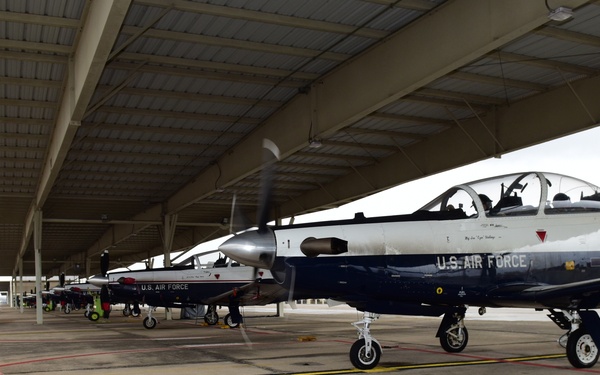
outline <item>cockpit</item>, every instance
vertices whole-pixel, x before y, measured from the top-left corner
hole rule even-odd
[[[461,216],[475,218],[484,215],[488,217],[501,216],[526,216],[541,213],[548,215],[590,212],[591,211],[600,211],[600,189],[596,186],[578,179],[562,175],[550,173],[530,172],[507,175],[481,180],[453,187],[423,207],[419,212],[427,211],[452,214],[446,216],[457,218]]]
[[[204,269],[215,268],[236,267],[241,265],[239,263],[231,259],[219,252],[218,256],[215,261],[215,255],[216,251],[209,251],[204,253],[195,254],[189,257],[173,266],[173,268],[182,269]]]

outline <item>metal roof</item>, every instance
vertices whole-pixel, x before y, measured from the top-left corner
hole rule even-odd
[[[209,1],[111,0],[8,0],[0,3],[0,257],[0,275],[17,275],[22,259],[24,276],[34,274],[34,228],[36,214],[41,220],[42,274],[49,276],[62,272],[84,276],[99,271],[99,253],[109,249],[113,268],[163,253],[166,220],[176,220],[172,250],[189,249],[198,243],[227,234],[233,197],[250,219],[256,215],[263,158],[261,140],[269,137],[280,147],[282,158],[276,164],[273,217],[285,217],[337,206],[395,185],[595,126],[600,118],[600,26],[599,1],[569,0],[549,2],[575,9],[573,18],[565,22],[549,21],[546,1],[452,0],[213,0]],[[320,148],[310,147],[310,139],[320,141]]]

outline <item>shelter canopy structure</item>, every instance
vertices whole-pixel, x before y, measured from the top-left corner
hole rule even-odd
[[[281,158],[275,165],[272,219],[332,208],[403,183],[596,126],[600,118],[600,2],[580,0],[398,0],[265,0],[261,1],[61,0],[6,0],[0,7],[0,182],[0,275],[34,275],[34,249],[40,248],[42,275],[75,274],[86,277],[99,271],[101,252],[110,251],[111,269],[171,251],[183,250],[230,233],[232,202],[252,220],[258,210],[263,138],[268,138],[280,148]],[[560,22],[548,18],[550,11],[560,6],[573,9],[573,18]]]

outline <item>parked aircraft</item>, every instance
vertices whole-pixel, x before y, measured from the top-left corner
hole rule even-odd
[[[228,306],[231,312],[224,317],[225,323],[232,327],[236,327],[240,324],[237,309],[240,305],[260,305],[287,300],[287,290],[275,283],[269,271],[241,265],[222,256],[213,262],[203,262],[206,256],[217,251],[210,251],[194,255],[182,262],[171,267],[108,273],[106,277],[93,276],[89,281],[96,285],[107,284],[111,292],[111,298],[116,298],[125,303],[143,303],[153,307],[194,307],[198,305],[209,305],[204,318],[205,322],[212,325],[218,322],[217,306]],[[157,321],[152,315],[153,308],[148,308],[148,316],[143,319],[144,327],[150,329],[156,327]]]
[[[358,339],[350,348],[350,359],[355,368],[370,369],[377,365],[381,357],[381,347],[371,332],[371,324],[382,314],[443,316],[436,335],[447,352],[461,352],[467,345],[469,336],[464,320],[468,306],[478,306],[482,315],[487,307],[514,307],[548,309],[550,318],[567,333],[558,341],[565,347],[569,363],[578,368],[590,368],[599,360],[600,320],[594,309],[600,305],[600,191],[598,187],[577,179],[557,174],[530,172],[496,177],[452,187],[416,212],[406,215],[368,218],[360,213],[350,220],[270,227],[261,222],[258,230],[247,231],[225,241],[218,249],[228,256],[249,266],[270,269],[276,281],[293,295],[300,293],[316,298],[330,298],[347,303],[363,312],[362,320],[354,324],[358,331]]]
[[[73,309],[77,310],[89,304],[91,300],[90,294],[100,292],[100,288],[90,283],[70,283],[63,286],[58,286],[53,288],[54,294],[58,296],[58,301],[63,305],[63,312],[68,315]]]

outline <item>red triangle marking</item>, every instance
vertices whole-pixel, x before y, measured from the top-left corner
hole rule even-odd
[[[541,242],[545,242],[547,233],[545,230],[537,230],[536,233]]]

